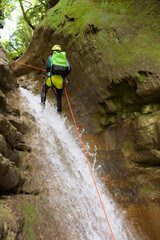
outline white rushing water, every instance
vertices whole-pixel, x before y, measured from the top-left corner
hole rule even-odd
[[[83,152],[80,144],[78,141],[78,136],[75,140],[75,134],[73,134],[73,126],[69,126],[67,118],[62,116],[57,115],[56,108],[54,105],[47,102],[44,112],[40,107],[40,96],[35,96],[27,90],[22,88],[20,89],[22,97],[25,99],[25,105],[27,104],[32,114],[35,118],[40,134],[40,141],[45,145],[44,152],[41,154],[45,156],[45,161],[46,167],[49,162],[51,166],[50,173],[46,178],[50,185],[50,191],[54,193],[51,196],[51,203],[54,206],[55,210],[54,214],[55,218],[62,228],[62,235],[64,230],[66,235],[64,239],[99,240],[109,240],[113,239],[99,199]],[[93,171],[96,181],[113,233],[116,240],[130,240],[135,239],[130,232],[124,220],[124,213],[118,209],[101,182],[96,175],[96,171],[94,168]],[[71,232],[73,233],[73,237],[71,236]],[[68,237],[67,232],[70,232]]]

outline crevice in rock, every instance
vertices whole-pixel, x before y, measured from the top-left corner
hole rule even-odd
[[[71,17],[67,15],[65,15],[66,19],[71,22],[74,22],[75,20],[75,18],[73,17]]]
[[[86,35],[91,34],[95,34],[99,32],[101,30],[93,24],[89,24],[85,30],[85,33]]]
[[[139,74],[143,76],[147,76],[146,77],[149,75],[152,75],[153,73],[140,70],[141,71],[138,71]]]
[[[143,162],[138,162],[135,164],[144,168],[148,168],[152,167],[155,168],[153,167],[157,168],[155,167],[160,167],[160,163],[152,163],[152,160],[150,160],[150,163],[146,162],[141,163]]]

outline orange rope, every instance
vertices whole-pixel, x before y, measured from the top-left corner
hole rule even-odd
[[[100,201],[105,215],[110,231],[112,235],[113,240],[115,240],[110,224],[105,210],[101,197],[99,193],[97,185],[94,177],[91,168],[88,158],[86,154],[82,140],[77,126],[73,113],[70,103],[67,92],[66,87],[65,85],[64,88],[67,100],[70,110],[75,126],[80,140],[82,148],[83,148],[83,151],[87,161],[90,171],[90,172],[92,176],[93,181],[98,195]]]
[[[15,60],[14,62],[13,60],[11,68],[11,73],[13,69],[15,64]]]
[[[26,66],[37,69],[44,71],[45,71],[47,70],[43,69],[33,66],[22,63],[14,61],[13,60],[11,71],[12,71],[15,63]]]

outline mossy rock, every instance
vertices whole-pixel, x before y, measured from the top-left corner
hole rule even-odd
[[[154,112],[153,108],[151,104],[147,105],[145,105],[142,109],[142,113],[143,115],[147,114],[152,113]]]
[[[36,236],[34,230],[34,224],[38,223],[40,220],[40,215],[39,215],[37,210],[34,205],[28,202],[29,201],[24,201],[24,206],[25,220],[24,224],[23,231],[25,231],[27,236],[27,240],[36,240]]]
[[[6,239],[10,240],[15,239],[16,236],[18,231],[18,226],[19,228],[17,221],[18,220],[14,213],[12,212],[11,208],[7,207],[4,201],[0,201],[0,233],[0,239]]]

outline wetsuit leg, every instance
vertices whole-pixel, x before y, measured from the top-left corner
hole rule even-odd
[[[61,113],[62,109],[62,89],[57,89],[56,87],[56,92],[57,106],[57,112]]]
[[[46,96],[47,92],[50,87],[49,87],[45,84],[44,83],[41,93],[41,103],[45,103],[46,100]]]

